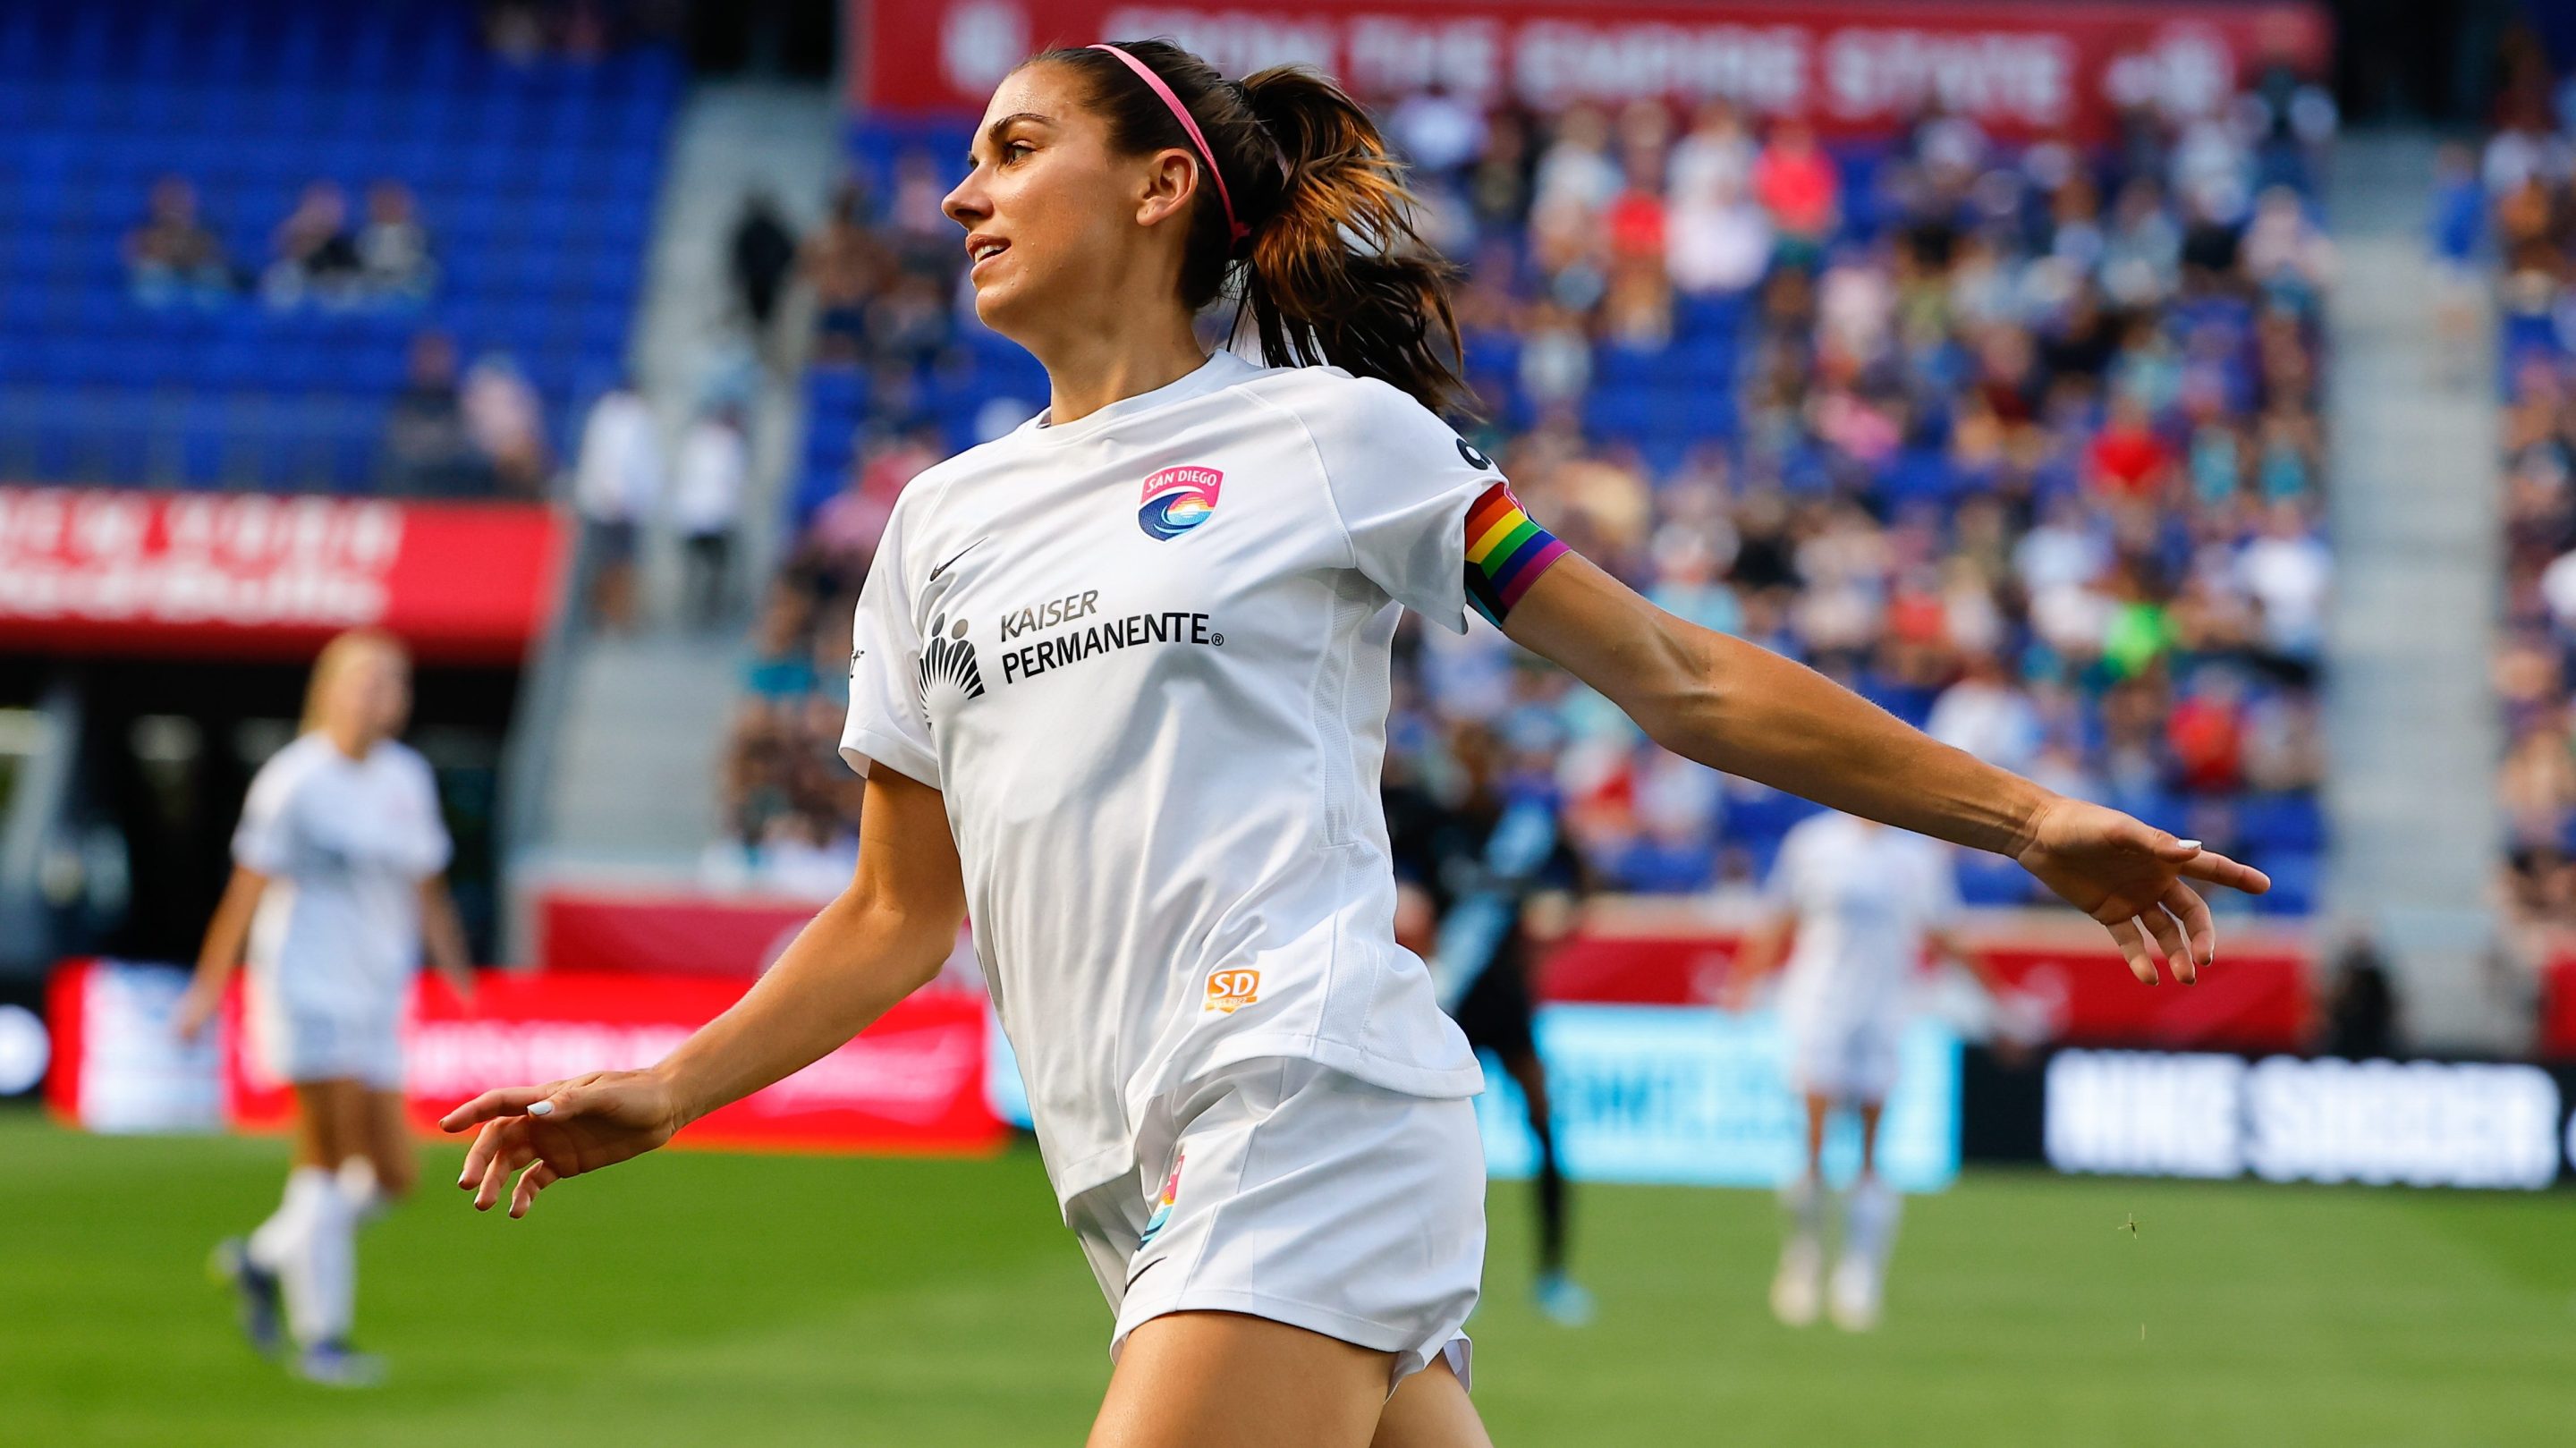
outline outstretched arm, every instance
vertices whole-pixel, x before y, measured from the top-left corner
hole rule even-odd
[[[194,975],[173,1016],[173,1030],[183,1040],[192,1040],[210,1023],[220,1006],[228,982],[240,962],[257,905],[269,882],[266,876],[237,864],[208,926]]]
[[[2107,927],[2139,980],[2154,984],[2160,955],[2186,984],[2214,956],[2215,930],[2205,903],[2185,880],[2219,883],[2260,894],[2270,882],[2259,872],[2110,809],[2067,798],[1932,739],[1817,673],[1750,643],[1688,623],[1658,608],[1580,556],[1566,555],[1528,587],[1504,620],[1512,639],[1562,666],[1620,706],[1660,745],[1684,757],[1857,815],[2015,859],[2061,896]]]
[[[424,955],[429,965],[440,972],[458,998],[470,1000],[476,991],[470,953],[455,902],[444,875],[428,875],[418,882]]]
[[[1729,967],[1721,999],[1729,1009],[1741,1009],[1750,1003],[1759,984],[1787,959],[1797,920],[1794,910],[1778,909],[1770,912],[1744,933]]]
[[[522,1216],[538,1191],[559,1178],[598,1169],[658,1147],[689,1122],[792,1074],[837,1048],[935,975],[954,945],[965,907],[960,866],[939,792],[882,766],[867,779],[858,864],[852,884],[808,924],[775,964],[742,998],[653,1067],[489,1091],[449,1113],[440,1124],[452,1133],[483,1123],[457,1184],[474,1192],[478,1210],[497,1203],[510,1172],[522,1172],[510,1201],[510,1215]]]

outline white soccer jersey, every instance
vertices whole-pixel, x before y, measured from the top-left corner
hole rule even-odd
[[[1776,904],[1797,914],[1796,940],[1780,988],[1780,1010],[1794,1035],[1842,1027],[1855,1030],[1892,1025],[1904,1015],[1908,980],[1922,956],[1927,929],[1947,925],[1960,909],[1952,863],[1944,845],[1923,836],[1828,812],[1800,822],[1785,837],[1768,889]]]
[[[397,742],[379,742],[363,760],[349,759],[324,733],[301,735],[269,760],[253,779],[232,844],[239,865],[271,878],[255,912],[247,955],[255,978],[288,1013],[376,1014],[398,1010],[420,954],[419,882],[445,869],[451,853],[430,768],[418,754]]]
[[[963,867],[977,949],[1027,1084],[1036,1128],[1060,1199],[1129,1171],[1139,1116],[1159,1094],[1232,1061],[1306,1057],[1385,1088],[1435,1099],[1475,1094],[1482,1075],[1461,1033],[1437,1007],[1425,965],[1393,941],[1394,883],[1378,790],[1397,603],[1463,632],[1470,511],[1501,482],[1494,466],[1398,389],[1328,368],[1265,369],[1223,352],[1183,379],[1058,427],[1041,418],[924,473],[901,495],[858,606],[845,758],[862,771],[875,761],[941,788]]]

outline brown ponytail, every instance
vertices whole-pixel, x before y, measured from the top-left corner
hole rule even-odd
[[[1454,269],[1422,242],[1409,217],[1417,198],[1403,185],[1402,169],[1364,109],[1333,82],[1303,67],[1275,67],[1230,84],[1201,59],[1163,40],[1118,44],[1173,89],[1203,133],[1250,236],[1238,245],[1230,235],[1213,185],[1201,184],[1183,260],[1180,299],[1195,312],[1232,290],[1238,301],[1235,328],[1251,323],[1264,361],[1272,365],[1335,365],[1358,376],[1382,378],[1435,411],[1465,411],[1471,396],[1459,372],[1460,340],[1447,292]],[[1088,79],[1093,107],[1108,120],[1112,145],[1127,153],[1198,149],[1162,100],[1116,57],[1086,48],[1045,51],[1028,62],[1066,65]]]

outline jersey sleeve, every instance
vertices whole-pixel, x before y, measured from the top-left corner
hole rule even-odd
[[[282,752],[265,763],[252,779],[230,847],[235,864],[266,877],[288,874],[295,853],[294,786],[302,772],[292,768],[289,758]]]
[[[920,658],[922,648],[905,579],[904,508],[899,500],[862,586],[853,623],[848,715],[838,749],[845,762],[864,776],[876,762],[935,788],[941,786],[938,759],[920,697]]]
[[[1948,928],[1955,926],[1963,912],[1963,903],[1958,889],[1955,850],[1936,841],[1925,839],[1923,854],[1923,917],[1927,927]]]
[[[1354,566],[1392,598],[1454,632],[1465,633],[1469,606],[1497,625],[1530,585],[1566,553],[1565,546],[1528,518],[1496,465],[1409,396],[1381,381],[1361,380],[1335,390],[1331,405],[1312,408],[1302,415],[1320,453],[1328,490],[1350,543]]]
[[[435,773],[427,761],[414,754],[405,761],[409,799],[406,818],[400,822],[398,845],[406,871],[417,878],[426,879],[443,873],[452,861],[453,841],[445,825],[438,796]]]
[[[1771,908],[1785,912],[1796,911],[1799,901],[1801,862],[1808,852],[1805,843],[1813,834],[1801,826],[1793,826],[1785,835],[1761,891],[1763,901]]]

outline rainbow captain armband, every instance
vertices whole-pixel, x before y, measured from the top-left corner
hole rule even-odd
[[[1484,618],[1498,627],[1535,580],[1569,552],[1565,544],[1529,519],[1505,483],[1497,482],[1482,494],[1468,512],[1466,524],[1465,584],[1468,601]]]

